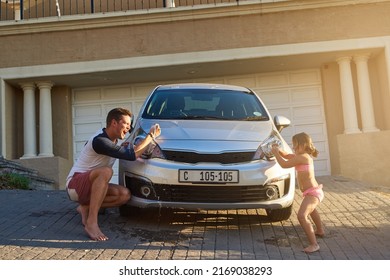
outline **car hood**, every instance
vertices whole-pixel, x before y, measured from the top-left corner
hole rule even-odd
[[[140,121],[140,125],[144,131],[148,132],[151,126],[158,122],[161,128],[161,134],[158,138],[157,141],[161,149],[166,150],[182,150],[200,152],[216,153],[230,151],[251,151],[256,150],[261,142],[270,135],[273,129],[273,125],[271,121],[236,121],[184,120],[146,120],[144,119]]]

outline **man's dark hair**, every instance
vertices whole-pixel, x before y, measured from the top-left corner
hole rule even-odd
[[[115,108],[111,110],[110,110],[107,116],[106,121],[106,125],[107,127],[111,124],[112,120],[116,120],[118,122],[123,118],[121,117],[126,115],[132,118],[132,115],[130,111],[126,109],[122,108]]]

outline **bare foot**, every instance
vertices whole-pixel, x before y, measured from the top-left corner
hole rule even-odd
[[[320,248],[321,247],[317,244],[313,245],[311,245],[307,247],[303,250],[306,253],[312,253],[318,251]]]
[[[88,235],[92,240],[99,241],[104,241],[108,240],[108,237],[103,234],[98,226],[98,225],[87,226],[86,224],[85,229],[85,230]]]
[[[318,237],[323,238],[325,235],[325,233],[323,232],[315,232],[315,235]]]
[[[87,218],[88,218],[89,208],[90,207],[86,206],[79,205],[77,208],[78,213],[81,215],[82,220],[82,224],[85,226]]]

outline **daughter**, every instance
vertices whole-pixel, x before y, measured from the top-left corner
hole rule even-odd
[[[317,242],[316,236],[323,237],[324,235],[324,231],[320,217],[316,208],[323,199],[324,195],[322,188],[322,183],[320,186],[315,178],[313,161],[313,157],[317,157],[318,153],[312,142],[310,136],[305,133],[301,133],[294,135],[292,139],[294,154],[290,154],[284,151],[279,149],[278,145],[272,145],[272,151],[281,168],[288,168],[295,167],[297,182],[303,194],[303,200],[298,212],[298,219],[308,238],[310,245],[303,250],[305,253],[311,253],[319,250],[320,248]],[[308,217],[310,215],[316,227],[316,231],[314,231],[313,227]]]

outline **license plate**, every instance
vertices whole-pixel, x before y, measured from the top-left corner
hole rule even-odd
[[[238,174],[239,174],[238,170],[179,170],[179,182],[200,183],[238,183]]]

